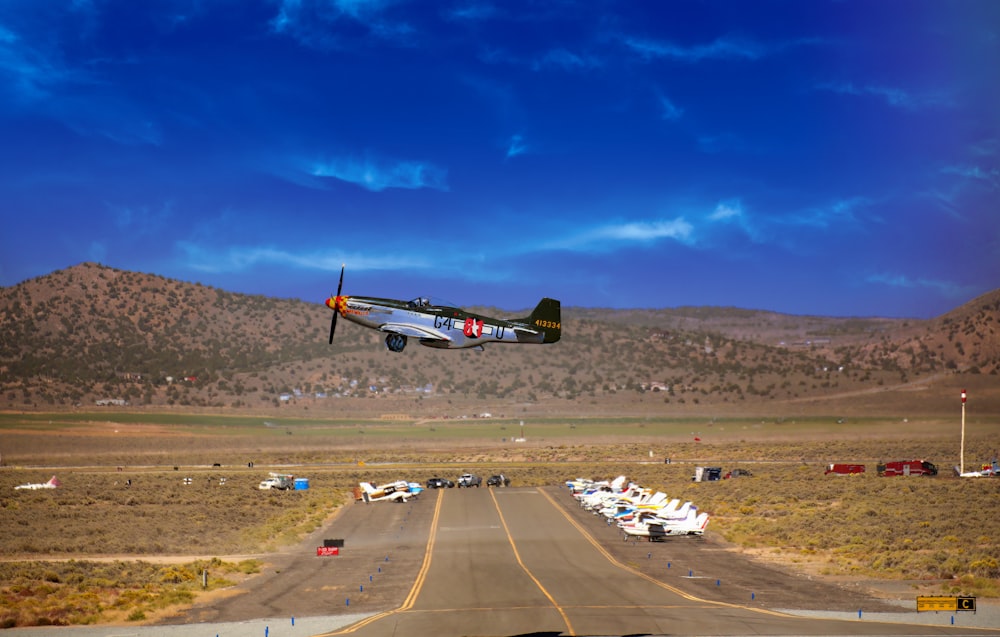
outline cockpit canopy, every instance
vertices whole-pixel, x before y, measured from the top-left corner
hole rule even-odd
[[[409,301],[407,305],[412,308],[425,308],[431,305],[430,299],[425,297],[418,297],[410,301]]]

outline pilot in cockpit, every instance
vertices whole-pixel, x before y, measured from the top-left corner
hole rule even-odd
[[[412,308],[424,308],[429,306],[430,302],[428,298],[422,297],[418,297],[408,302],[408,305]]]

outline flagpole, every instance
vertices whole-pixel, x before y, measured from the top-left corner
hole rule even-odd
[[[967,394],[965,389],[962,389],[961,394],[962,411],[961,416],[961,438],[960,461],[960,475],[965,473],[964,470],[964,452],[965,430],[965,410]]]

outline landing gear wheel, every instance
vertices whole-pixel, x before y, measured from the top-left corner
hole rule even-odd
[[[402,352],[406,345],[407,341],[407,337],[403,335],[391,333],[385,337],[385,345],[388,350],[397,353]]]

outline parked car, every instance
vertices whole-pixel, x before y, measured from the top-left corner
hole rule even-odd
[[[459,488],[465,487],[470,488],[474,486],[478,488],[481,486],[482,481],[481,477],[476,476],[472,474],[466,473],[459,477],[457,484]]]
[[[490,476],[487,481],[487,486],[495,486],[508,487],[510,484],[510,479],[502,474]]]
[[[448,479],[437,477],[433,477],[427,481],[426,485],[428,489],[447,488],[452,488],[455,486],[454,482]]]

